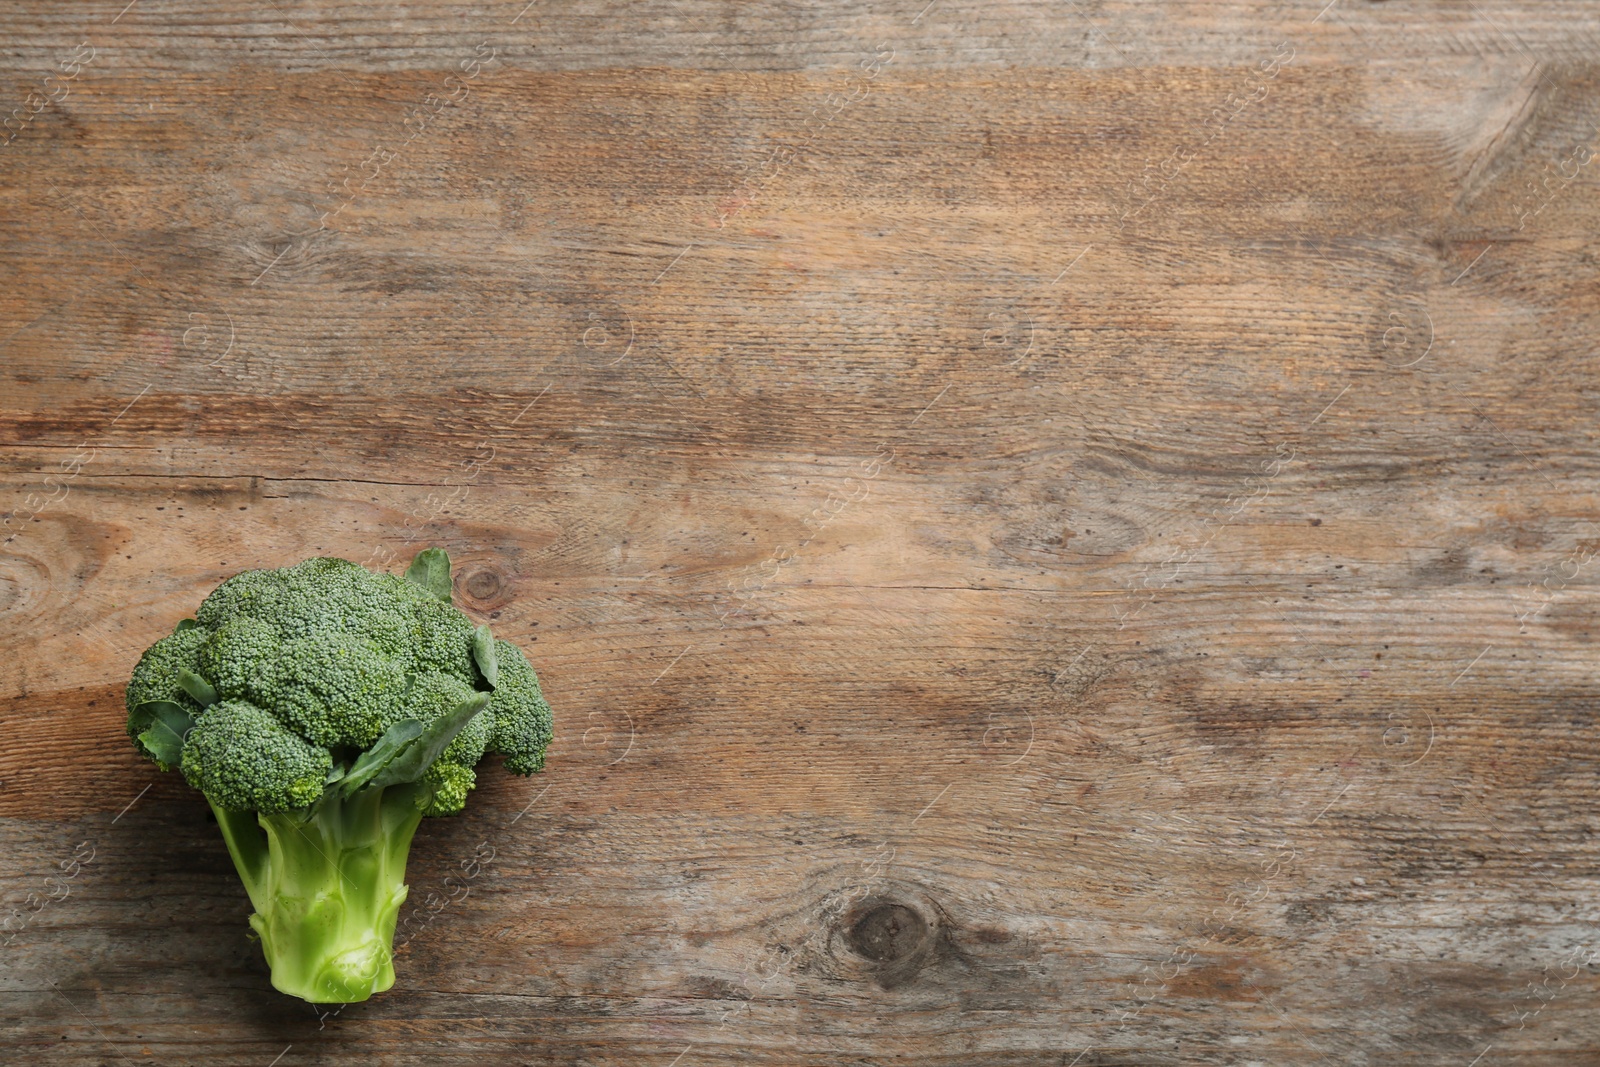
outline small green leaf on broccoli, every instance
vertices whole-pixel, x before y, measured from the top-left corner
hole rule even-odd
[[[494,642],[490,629],[487,625],[482,625],[475,631],[472,649],[473,659],[489,689],[493,690],[497,685],[498,670]]]
[[[177,680],[179,686],[195,700],[202,708],[207,707],[217,702],[219,696],[215,688],[203,677],[191,670],[184,669],[179,671]]]
[[[141,745],[159,764],[170,767],[179,764],[185,736],[195,723],[189,713],[177,704],[169,701],[148,701],[136,709],[141,721],[150,723],[136,736]]]
[[[373,776],[369,785],[374,788],[417,781],[476,716],[486,708],[491,698],[491,693],[477,693],[458,704],[453,711],[434,720],[421,729],[417,736],[404,747]]]
[[[395,757],[423,732],[423,724],[415,719],[406,719],[393,725],[367,750],[360,755],[342,780],[341,791],[346,797],[366,785],[390,763]]]
[[[406,579],[426,590],[445,603],[452,603],[452,585],[450,575],[448,554],[442,549],[430,548],[418,553],[406,572]]]

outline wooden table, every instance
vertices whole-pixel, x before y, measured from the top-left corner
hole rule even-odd
[[[720,1065],[1600,1064],[1596,628],[1600,166],[1597,3],[983,4],[543,3],[339,5],[19,0],[0,13],[8,144],[0,149],[5,547],[0,552],[0,902],[8,916],[0,984],[1,1059],[28,1064]],[[122,687],[138,654],[228,574],[328,554],[395,568],[426,543],[454,554],[459,601],[530,652],[557,712],[548,771],[528,781],[488,766],[464,816],[426,822],[414,847],[396,990],[322,1015],[269,989],[242,889],[199,795],[136,757],[123,734]]]

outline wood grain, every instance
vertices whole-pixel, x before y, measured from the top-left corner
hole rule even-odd
[[[0,10],[0,92],[23,110],[0,135],[0,479],[0,857],[0,1026],[8,1062],[236,1064],[1275,1064],[1600,1064],[1594,557],[1600,548],[1596,382],[1600,5],[956,3],[436,5],[38,4]],[[459,603],[529,651],[557,713],[548,770],[529,781],[486,767],[465,815],[426,823],[413,852],[396,990],[332,1014],[272,994],[235,873],[197,795],[136,757],[122,733],[122,687],[138,653],[230,573],[329,553],[389,568],[434,542],[453,553]]]

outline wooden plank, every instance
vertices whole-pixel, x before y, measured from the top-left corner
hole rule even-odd
[[[0,90],[59,93],[0,147],[0,509],[0,943],[0,1034],[18,1062],[789,1064],[1600,1064],[1593,707],[1595,499],[1593,151],[1600,148],[1595,5],[916,4],[734,7],[704,3],[259,8],[145,1],[92,8],[21,2],[0,12]],[[393,568],[426,543],[451,549],[462,606],[529,651],[557,712],[548,770],[528,781],[486,764],[466,814],[424,825],[412,854],[397,990],[333,1014],[272,994],[238,881],[200,798],[135,755],[123,734],[122,687],[139,653],[229,573],[328,553]]]

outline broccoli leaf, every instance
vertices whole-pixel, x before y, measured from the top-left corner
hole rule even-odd
[[[498,686],[498,669],[494,639],[487,624],[477,627],[474,635],[472,647],[472,656],[483,678],[491,690]]]
[[[193,671],[186,669],[179,670],[177,681],[179,686],[203,707],[208,707],[219,699],[219,695],[214,687],[205,679]]]
[[[196,619],[192,618],[185,618],[177,623],[174,632],[180,632],[194,628],[199,625]]]
[[[151,701],[138,706],[138,714],[149,717],[150,726],[137,736],[148,752],[160,763],[170,766],[179,764],[185,735],[194,725],[194,721],[187,711],[174,702],[166,701]]]
[[[380,772],[404,749],[423,733],[423,724],[415,719],[406,719],[392,725],[370,748],[362,752],[340,783],[341,791],[346,798],[365,785]]]
[[[476,693],[451,711],[430,722],[414,740],[371,779],[369,784],[376,788],[418,781],[461,730],[488,705],[492,695],[488,693]]]
[[[405,578],[423,588],[447,604],[452,602],[452,589],[449,557],[445,550],[435,547],[420,551],[406,570]]]

